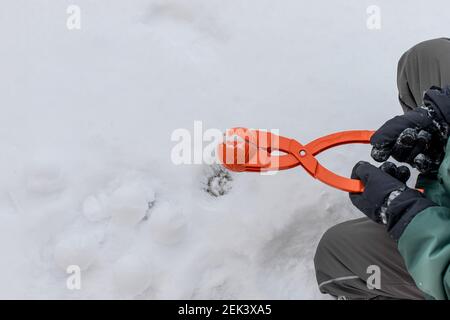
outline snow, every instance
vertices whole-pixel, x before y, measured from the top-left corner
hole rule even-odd
[[[314,181],[301,168],[266,176],[248,173],[214,176],[215,169],[205,165],[174,165],[169,158],[173,147],[170,134],[179,127],[192,131],[195,119],[203,122],[203,129],[241,126],[280,130],[280,134],[305,142],[339,130],[376,128],[386,119],[400,112],[395,87],[396,63],[402,52],[421,40],[444,36],[447,24],[445,9],[446,1],[376,1],[381,9],[382,26],[379,31],[366,29],[366,8],[374,3],[362,0],[305,2],[293,0],[277,2],[266,0],[231,1],[207,0],[70,0],[3,0],[0,15],[1,60],[0,92],[0,253],[0,298],[115,298],[157,299],[170,298],[323,299],[315,282],[312,258],[320,236],[327,228],[339,222],[361,216],[349,202],[346,194]],[[347,176],[355,161],[368,158],[368,146],[349,146],[326,151],[319,159],[331,169]],[[66,8],[73,3],[81,8],[82,30],[69,31],[66,27]],[[66,266],[76,264],[81,268],[82,290],[66,289]]]
[[[132,255],[125,255],[118,260],[114,266],[113,277],[113,281],[116,292],[117,292],[124,297],[132,298],[143,293],[152,283],[152,270],[150,265],[149,265],[139,257]]]

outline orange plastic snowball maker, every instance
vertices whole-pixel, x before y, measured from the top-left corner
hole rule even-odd
[[[220,163],[225,167],[232,171],[243,172],[243,171],[254,172],[289,169],[301,165],[310,175],[326,184],[341,190],[349,192],[363,192],[363,186],[361,181],[344,177],[337,174],[322,166],[315,157],[319,153],[333,147],[346,144],[359,143],[369,143],[374,131],[364,130],[356,130],[339,132],[319,138],[305,145],[303,145],[297,141],[265,131],[253,130],[245,128],[235,128],[227,130],[225,137],[225,141],[218,146],[217,152]],[[271,155],[275,151],[280,151],[285,154],[277,155]]]

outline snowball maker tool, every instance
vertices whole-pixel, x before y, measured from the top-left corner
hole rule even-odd
[[[313,177],[328,185],[341,190],[349,192],[359,193],[363,191],[364,187],[360,180],[352,179],[341,176],[329,170],[320,164],[315,156],[324,151],[330,148],[341,145],[357,143],[368,144],[374,131],[364,130],[355,130],[338,132],[325,136],[319,138],[305,145],[303,145],[296,140],[276,135],[270,132],[243,128],[228,129],[225,135],[225,141],[218,146],[217,152],[220,163],[229,170],[239,172],[257,172],[289,169],[300,165]],[[280,151],[285,154],[272,154]]]

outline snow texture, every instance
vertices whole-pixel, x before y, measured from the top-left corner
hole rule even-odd
[[[381,30],[366,29],[368,1],[354,0],[347,1],[191,0],[105,0],[49,1],[3,0],[0,12],[0,89],[0,148],[0,298],[115,298],[156,299],[169,298],[324,299],[316,287],[312,258],[322,232],[336,223],[361,216],[350,204],[347,195],[311,179],[301,168],[267,176],[251,173],[227,174],[205,165],[173,165],[170,159],[172,131],[182,127],[192,131],[194,120],[202,120],[204,129],[240,126],[280,130],[281,135],[293,137],[304,143],[328,133],[350,129],[374,129],[401,110],[397,100],[395,77],[397,61],[403,51],[420,41],[442,36],[448,25],[446,1],[377,1],[382,13]],[[319,159],[331,169],[347,176],[357,160],[369,160],[368,146],[349,146],[326,151]],[[70,31],[66,28],[67,6],[74,3],[81,8],[81,30]],[[75,264],[81,267],[82,290],[66,289],[67,266]]]

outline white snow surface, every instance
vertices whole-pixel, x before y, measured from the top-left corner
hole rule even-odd
[[[202,120],[204,129],[240,126],[280,130],[280,134],[306,142],[331,132],[353,129],[375,129],[388,118],[401,112],[396,91],[396,63],[403,51],[420,41],[447,35],[448,22],[447,1],[367,1],[229,0],[2,0],[0,14],[0,254],[0,298],[30,298],[199,299],[323,299],[315,282],[313,263],[314,250],[325,229],[339,222],[361,216],[351,205],[347,195],[311,179],[301,168],[293,169],[270,176],[248,173],[233,174],[230,192],[217,198],[204,191],[204,182],[210,171],[206,165],[174,165],[170,158],[172,131],[182,127],[192,131],[194,120]],[[368,158],[369,147],[352,145],[328,151],[319,158],[326,166],[346,176],[356,161]],[[66,29],[67,6],[74,3],[81,8],[82,30],[70,31]],[[366,8],[373,3],[381,7],[381,30],[366,29]],[[73,264],[81,267],[82,290],[68,290],[66,267]]]

